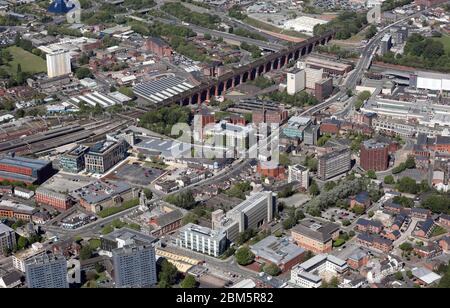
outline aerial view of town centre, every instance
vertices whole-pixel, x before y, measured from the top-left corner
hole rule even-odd
[[[0,0],[0,289],[66,288],[75,289],[146,289],[167,299],[167,303],[204,306],[216,303],[280,303],[283,294],[309,288],[412,289],[450,288],[450,0]]]

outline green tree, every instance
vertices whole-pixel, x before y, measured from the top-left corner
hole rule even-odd
[[[316,182],[312,182],[310,186],[308,192],[309,190],[309,194],[313,195],[311,196],[316,196],[320,194],[320,190]]]
[[[414,249],[413,248],[412,244],[408,242],[405,242],[400,245],[399,246],[400,249],[405,252],[410,252]]]
[[[237,250],[235,254],[235,258],[238,263],[239,264],[245,266],[253,262],[255,257],[254,255],[247,246],[243,246]]]
[[[163,288],[169,288],[176,283],[177,278],[178,276],[178,272],[176,267],[165,259],[161,262],[161,268],[159,274],[159,280],[158,287]]]
[[[270,263],[266,263],[263,267],[263,271],[267,274],[271,276],[276,276],[280,274],[281,272],[281,270],[276,264],[272,263],[268,262]]]
[[[153,197],[153,192],[148,188],[144,188],[143,192],[147,199],[152,199]]]
[[[396,280],[404,281],[403,280],[404,278],[402,272],[396,272],[395,275],[394,274]]]
[[[325,183],[323,188],[325,192],[326,191],[329,191],[333,189],[333,188],[337,186],[337,183],[333,181],[330,181]]]
[[[193,213],[187,213],[182,219],[182,224],[185,225],[189,223],[197,224],[199,222],[198,217],[199,219],[198,215],[197,215]]]
[[[404,192],[406,193],[417,194],[419,191],[419,185],[417,185],[416,181],[413,179],[409,177],[404,177],[397,181],[396,187],[400,192]]]
[[[83,79],[85,78],[92,77],[92,74],[89,68],[83,67],[78,67],[75,72],[75,76],[79,79]]]
[[[394,184],[395,184],[395,180],[393,176],[392,175],[388,175],[384,177],[384,183],[389,185]]]
[[[80,260],[85,260],[90,259],[92,255],[92,251],[91,247],[87,246],[83,246],[80,251],[80,252],[79,256]]]
[[[367,39],[371,39],[378,31],[376,26],[375,25],[371,25],[366,31],[365,34],[365,38]]]
[[[376,174],[374,170],[371,170],[367,171],[367,177],[370,179],[375,179],[377,178]]]
[[[181,288],[195,288],[197,285],[197,281],[196,283],[195,277],[189,274],[186,275],[186,276],[180,284]]]
[[[17,245],[18,250],[21,250],[27,247],[29,243],[27,238],[20,236],[18,240]]]

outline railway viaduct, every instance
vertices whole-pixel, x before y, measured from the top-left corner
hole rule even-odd
[[[275,53],[270,54],[244,66],[239,67],[225,73],[217,78],[202,83],[189,90],[174,96],[162,102],[163,105],[177,104],[184,105],[196,103],[200,104],[206,100],[208,100],[213,96],[218,96],[230,89],[232,89],[236,86],[247,81],[252,80],[269,71],[279,69],[286,65],[291,61],[296,61],[303,56],[311,53],[316,45],[325,45],[334,37],[334,31],[330,31],[320,36],[313,37],[290,46]]]

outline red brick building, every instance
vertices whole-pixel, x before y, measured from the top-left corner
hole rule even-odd
[[[285,110],[266,110],[262,110],[252,111],[252,122],[256,125],[261,124],[259,123],[275,124],[279,124],[283,123],[287,120],[288,116],[288,112]]]
[[[368,140],[361,143],[360,154],[360,164],[363,169],[367,170],[379,171],[383,171],[387,169],[389,164],[389,148],[388,144],[376,142],[375,140]]]
[[[348,266],[353,269],[356,270],[364,266],[368,263],[369,259],[369,258],[368,254],[364,251],[360,249],[359,249],[353,253],[348,257],[347,262]]]
[[[265,166],[261,165],[261,163],[259,163],[257,167],[257,173],[261,175],[262,176],[273,178],[281,180],[286,178],[285,169],[282,165],[281,167],[280,165],[274,168],[269,168]]]
[[[36,201],[40,204],[48,205],[53,207],[56,209],[61,210],[65,210],[69,209],[72,205],[72,201],[69,196],[61,193],[56,192],[46,189],[42,188],[38,188],[36,191]]]
[[[327,134],[336,135],[339,133],[341,124],[339,120],[333,119],[325,119],[320,125],[320,132],[323,134]]]
[[[145,45],[147,49],[148,50],[160,57],[165,57],[172,58],[173,51],[172,49],[167,43],[160,39],[155,37],[151,37],[146,41]]]

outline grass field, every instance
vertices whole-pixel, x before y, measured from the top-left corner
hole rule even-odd
[[[442,37],[438,38],[432,38],[435,40],[442,42],[447,53],[450,53],[450,36],[448,35],[443,34]]]
[[[15,46],[11,46],[6,49],[12,54],[13,60],[8,63],[8,65],[1,66],[9,73],[14,77],[18,69],[16,68],[20,62],[22,71],[34,74],[35,73],[46,72],[46,61],[40,57],[33,54],[19,47]]]

